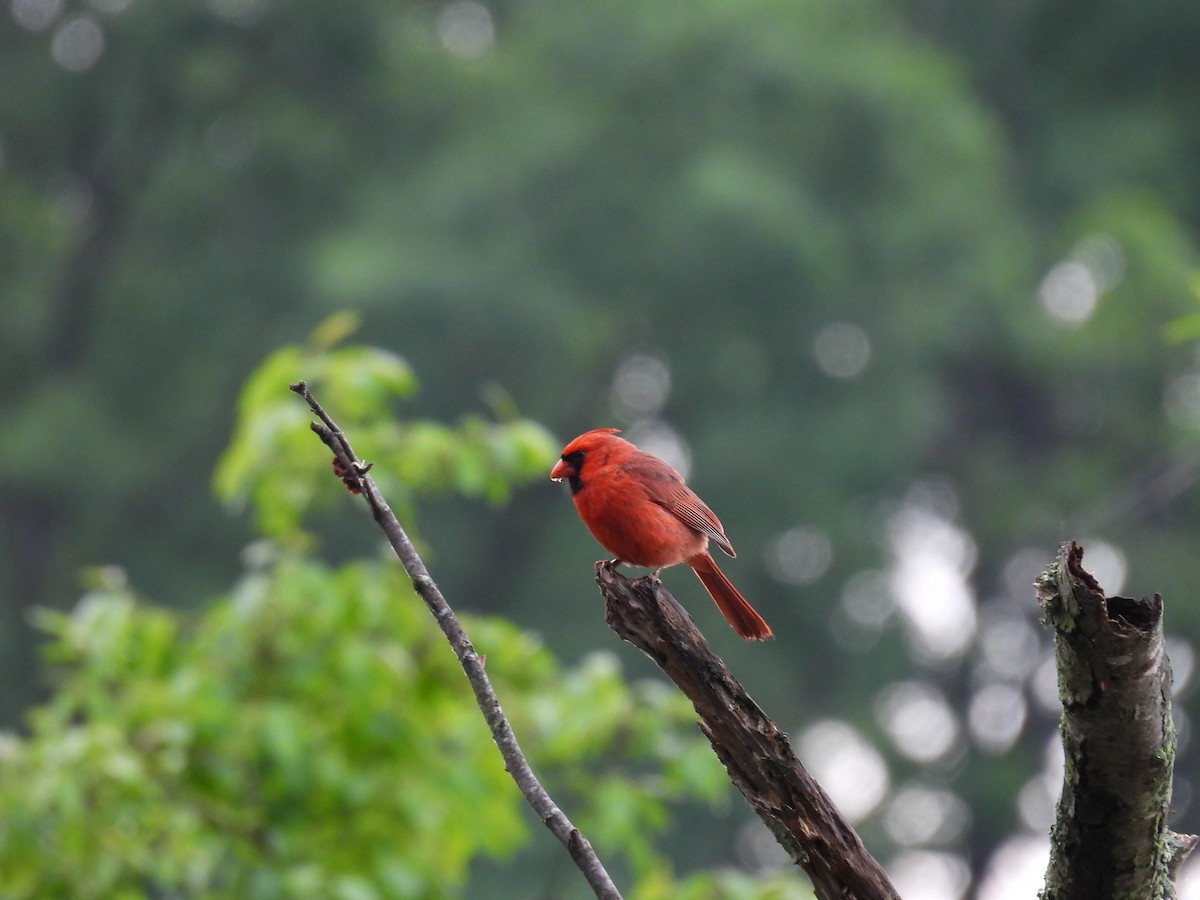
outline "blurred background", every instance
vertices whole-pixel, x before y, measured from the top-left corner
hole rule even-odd
[[[0,583],[0,727],[17,731],[46,690],[30,611],[73,607],[85,566],[119,564],[144,596],[183,610],[199,609],[237,577],[253,524],[215,501],[210,484],[246,377],[268,354],[345,309],[362,317],[356,337],[409,362],[422,387],[398,414],[450,420],[500,402],[541,423],[560,441],[605,424],[674,463],[720,516],[739,554],[725,570],[776,630],[768,646],[741,645],[685,569],[664,577],[758,701],[779,723],[909,898],[1032,897],[1041,881],[1060,772],[1052,647],[1033,598],[1032,581],[1071,537],[1108,593],[1165,596],[1180,740],[1172,827],[1200,831],[1194,792],[1200,749],[1192,739],[1200,456],[1200,164],[1200,6],[925,0],[550,4],[528,0],[277,2],[271,0],[8,0],[0,18]],[[603,648],[635,679],[657,672],[606,630],[590,564],[601,555],[560,486],[533,481],[500,507],[449,497],[423,505],[419,524],[434,575],[456,606],[511,618],[568,663]],[[666,842],[680,871],[718,860],[753,870],[781,865],[769,835],[735,797],[724,815],[695,816]]]

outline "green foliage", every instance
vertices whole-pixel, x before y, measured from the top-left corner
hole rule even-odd
[[[233,592],[190,625],[168,611],[137,602],[127,590],[94,591],[70,614],[44,614],[41,622],[54,639],[48,653],[66,672],[51,704],[33,714],[31,738],[9,745],[4,765],[1,885],[6,896],[142,896],[149,891],[182,891],[191,896],[421,896],[461,881],[473,853],[506,853],[522,836],[511,787],[455,663],[395,565],[356,564],[334,571],[310,560],[284,556],[246,575]],[[500,678],[510,666],[535,683],[553,674],[553,661],[519,632],[496,621],[481,630]]]
[[[451,894],[475,854],[504,855],[529,836],[517,813],[521,804],[453,656],[397,564],[355,563],[336,569],[286,554],[247,573],[232,592],[193,622],[138,600],[119,583],[90,592],[71,614],[42,613],[40,625],[54,638],[47,651],[62,673],[52,703],[34,712],[29,739],[7,739],[0,758],[0,889],[6,897],[139,897],[167,890],[195,896],[415,897]],[[668,801],[687,797],[717,799],[724,779],[706,744],[690,729],[691,711],[680,698],[653,685],[626,685],[610,660],[598,657],[565,672],[538,642],[499,619],[471,619],[466,623],[501,696],[544,777],[573,795],[580,819],[609,854],[626,853],[642,876],[662,883],[668,869],[646,834],[669,819]]]
[[[330,410],[337,410],[338,425],[352,434],[356,451],[377,467],[372,474],[395,508],[411,519],[415,495],[453,492],[498,503],[507,500],[513,484],[546,473],[558,451],[555,441],[541,425],[518,417],[501,395],[493,405],[503,419],[492,422],[480,416],[467,416],[455,427],[429,420],[394,420],[392,401],[413,394],[418,384],[406,361],[380,348],[338,345],[355,326],[354,318],[340,313],[318,327],[307,346],[289,346],[274,351],[251,376],[241,398],[233,437],[216,470],[216,493],[229,504],[251,504],[259,531],[276,540],[298,535],[305,511],[325,507],[338,493],[337,480],[317,476],[329,472],[329,462],[314,452],[310,410],[285,387],[304,379]]]

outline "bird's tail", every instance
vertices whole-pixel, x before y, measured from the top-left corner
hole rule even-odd
[[[764,640],[773,636],[772,630],[723,573],[709,554],[705,553],[686,560],[733,629],[742,637],[748,640]]]

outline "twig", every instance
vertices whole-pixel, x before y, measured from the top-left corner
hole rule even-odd
[[[606,600],[606,621],[618,636],[644,651],[689,698],[701,719],[700,726],[733,782],[779,842],[808,875],[820,900],[900,900],[883,869],[865,848],[857,834],[793,753],[786,736],[760,709],[718,656],[712,653],[690,617],[657,580],[650,576],[630,581],[603,563],[597,565],[597,581]]]
[[[1081,564],[1084,549],[1073,541],[1061,546],[1056,560],[1037,581],[1037,594],[1046,622],[1054,628],[1060,696],[1064,707],[1061,728],[1065,755],[1064,784],[1051,837],[1051,857],[1042,900],[1102,897],[1174,898],[1174,873],[1198,841],[1196,836],[1175,834],[1167,829],[1176,741],[1170,703],[1171,672],[1163,637],[1163,605],[1161,596],[1139,600],[1106,596],[1096,580]]]
[[[458,658],[508,771],[527,801],[542,821],[564,846],[598,898],[620,900],[621,896],[589,842],[558,807],[532,771],[501,708],[481,660],[454,613],[429,573],[403,528],[368,474],[369,467],[358,460],[344,434],[315,399],[303,381],[289,387],[303,398],[321,421],[312,423],[311,428],[334,453],[349,487],[357,478],[357,487],[370,505],[373,515],[411,579],[416,591],[430,610]]]

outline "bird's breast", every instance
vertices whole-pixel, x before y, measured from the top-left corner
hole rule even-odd
[[[581,518],[598,542],[618,559],[632,565],[653,568],[674,565],[703,551],[707,545],[706,537],[648,498],[640,485],[633,479],[615,479],[588,480],[573,496]]]

